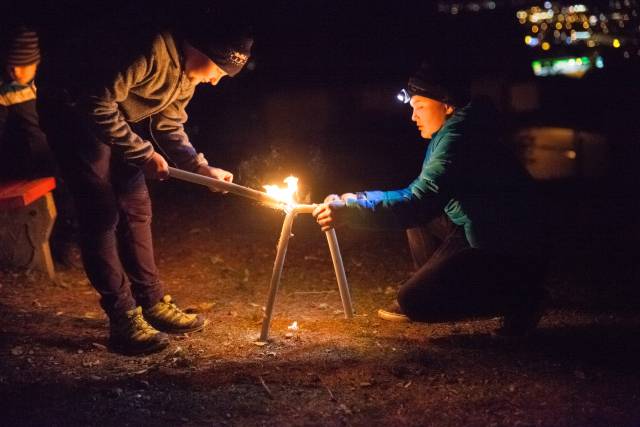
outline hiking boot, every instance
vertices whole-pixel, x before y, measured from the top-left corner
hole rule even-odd
[[[526,303],[522,306],[512,310],[504,314],[501,327],[496,332],[497,335],[505,337],[525,337],[531,334],[536,328],[544,312],[544,306],[548,296],[546,289],[537,289],[532,291]]]
[[[110,322],[110,334],[109,343],[113,350],[126,355],[133,355],[151,353],[159,351],[168,346],[169,342],[169,338],[167,334],[160,332],[147,323],[143,317],[141,307],[137,307],[128,311],[121,317]]]
[[[410,322],[409,318],[402,310],[397,302],[395,302],[388,307],[384,309],[379,309],[377,313],[378,317],[388,321],[397,322]]]
[[[157,329],[164,332],[177,334],[202,330],[207,323],[206,319],[201,314],[192,314],[186,313],[179,308],[173,303],[170,295],[165,295],[162,300],[150,308],[143,311],[146,320]]]

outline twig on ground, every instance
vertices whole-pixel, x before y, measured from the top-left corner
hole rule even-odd
[[[330,400],[334,402],[337,402],[337,400],[329,387],[325,384],[323,384],[323,385],[327,391],[330,397]]]
[[[267,385],[262,376],[258,376],[259,380],[260,380],[261,384],[271,399],[274,399],[274,397],[270,389]]]
[[[328,393],[330,397],[330,400],[334,402],[337,402],[337,400],[335,396],[331,390],[324,382],[320,376],[321,375],[316,374],[317,377],[321,385],[325,388]]]

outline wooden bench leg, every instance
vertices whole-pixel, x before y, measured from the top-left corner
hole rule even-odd
[[[31,229],[32,233],[31,236],[34,248],[34,256],[30,267],[45,272],[52,280],[55,276],[55,272],[54,265],[50,249],[50,238],[57,212],[51,191],[32,204],[36,208],[37,214]]]

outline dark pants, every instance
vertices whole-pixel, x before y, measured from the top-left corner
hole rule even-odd
[[[153,251],[151,228],[152,211],[150,198],[144,177],[139,168],[126,163],[112,151],[111,147],[98,141],[85,127],[82,118],[78,117],[73,107],[64,102],[41,95],[38,103],[41,125],[46,134],[55,154],[64,177],[74,198],[80,227],[80,245],[85,269],[92,284],[100,294],[102,307],[110,317],[119,316],[138,305],[149,307],[158,302],[163,294],[163,287],[159,279]]]
[[[500,315],[523,310],[541,295],[541,285],[544,269],[539,261],[522,260],[481,249],[471,248],[466,239],[464,230],[443,216],[431,222],[427,228],[439,243],[436,250],[421,268],[399,289],[398,302],[403,311],[414,321],[439,322],[452,321],[475,316]]]

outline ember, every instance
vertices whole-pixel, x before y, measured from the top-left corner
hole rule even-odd
[[[288,330],[295,331],[299,330],[299,327],[297,321],[293,321],[293,323],[288,326]]]

